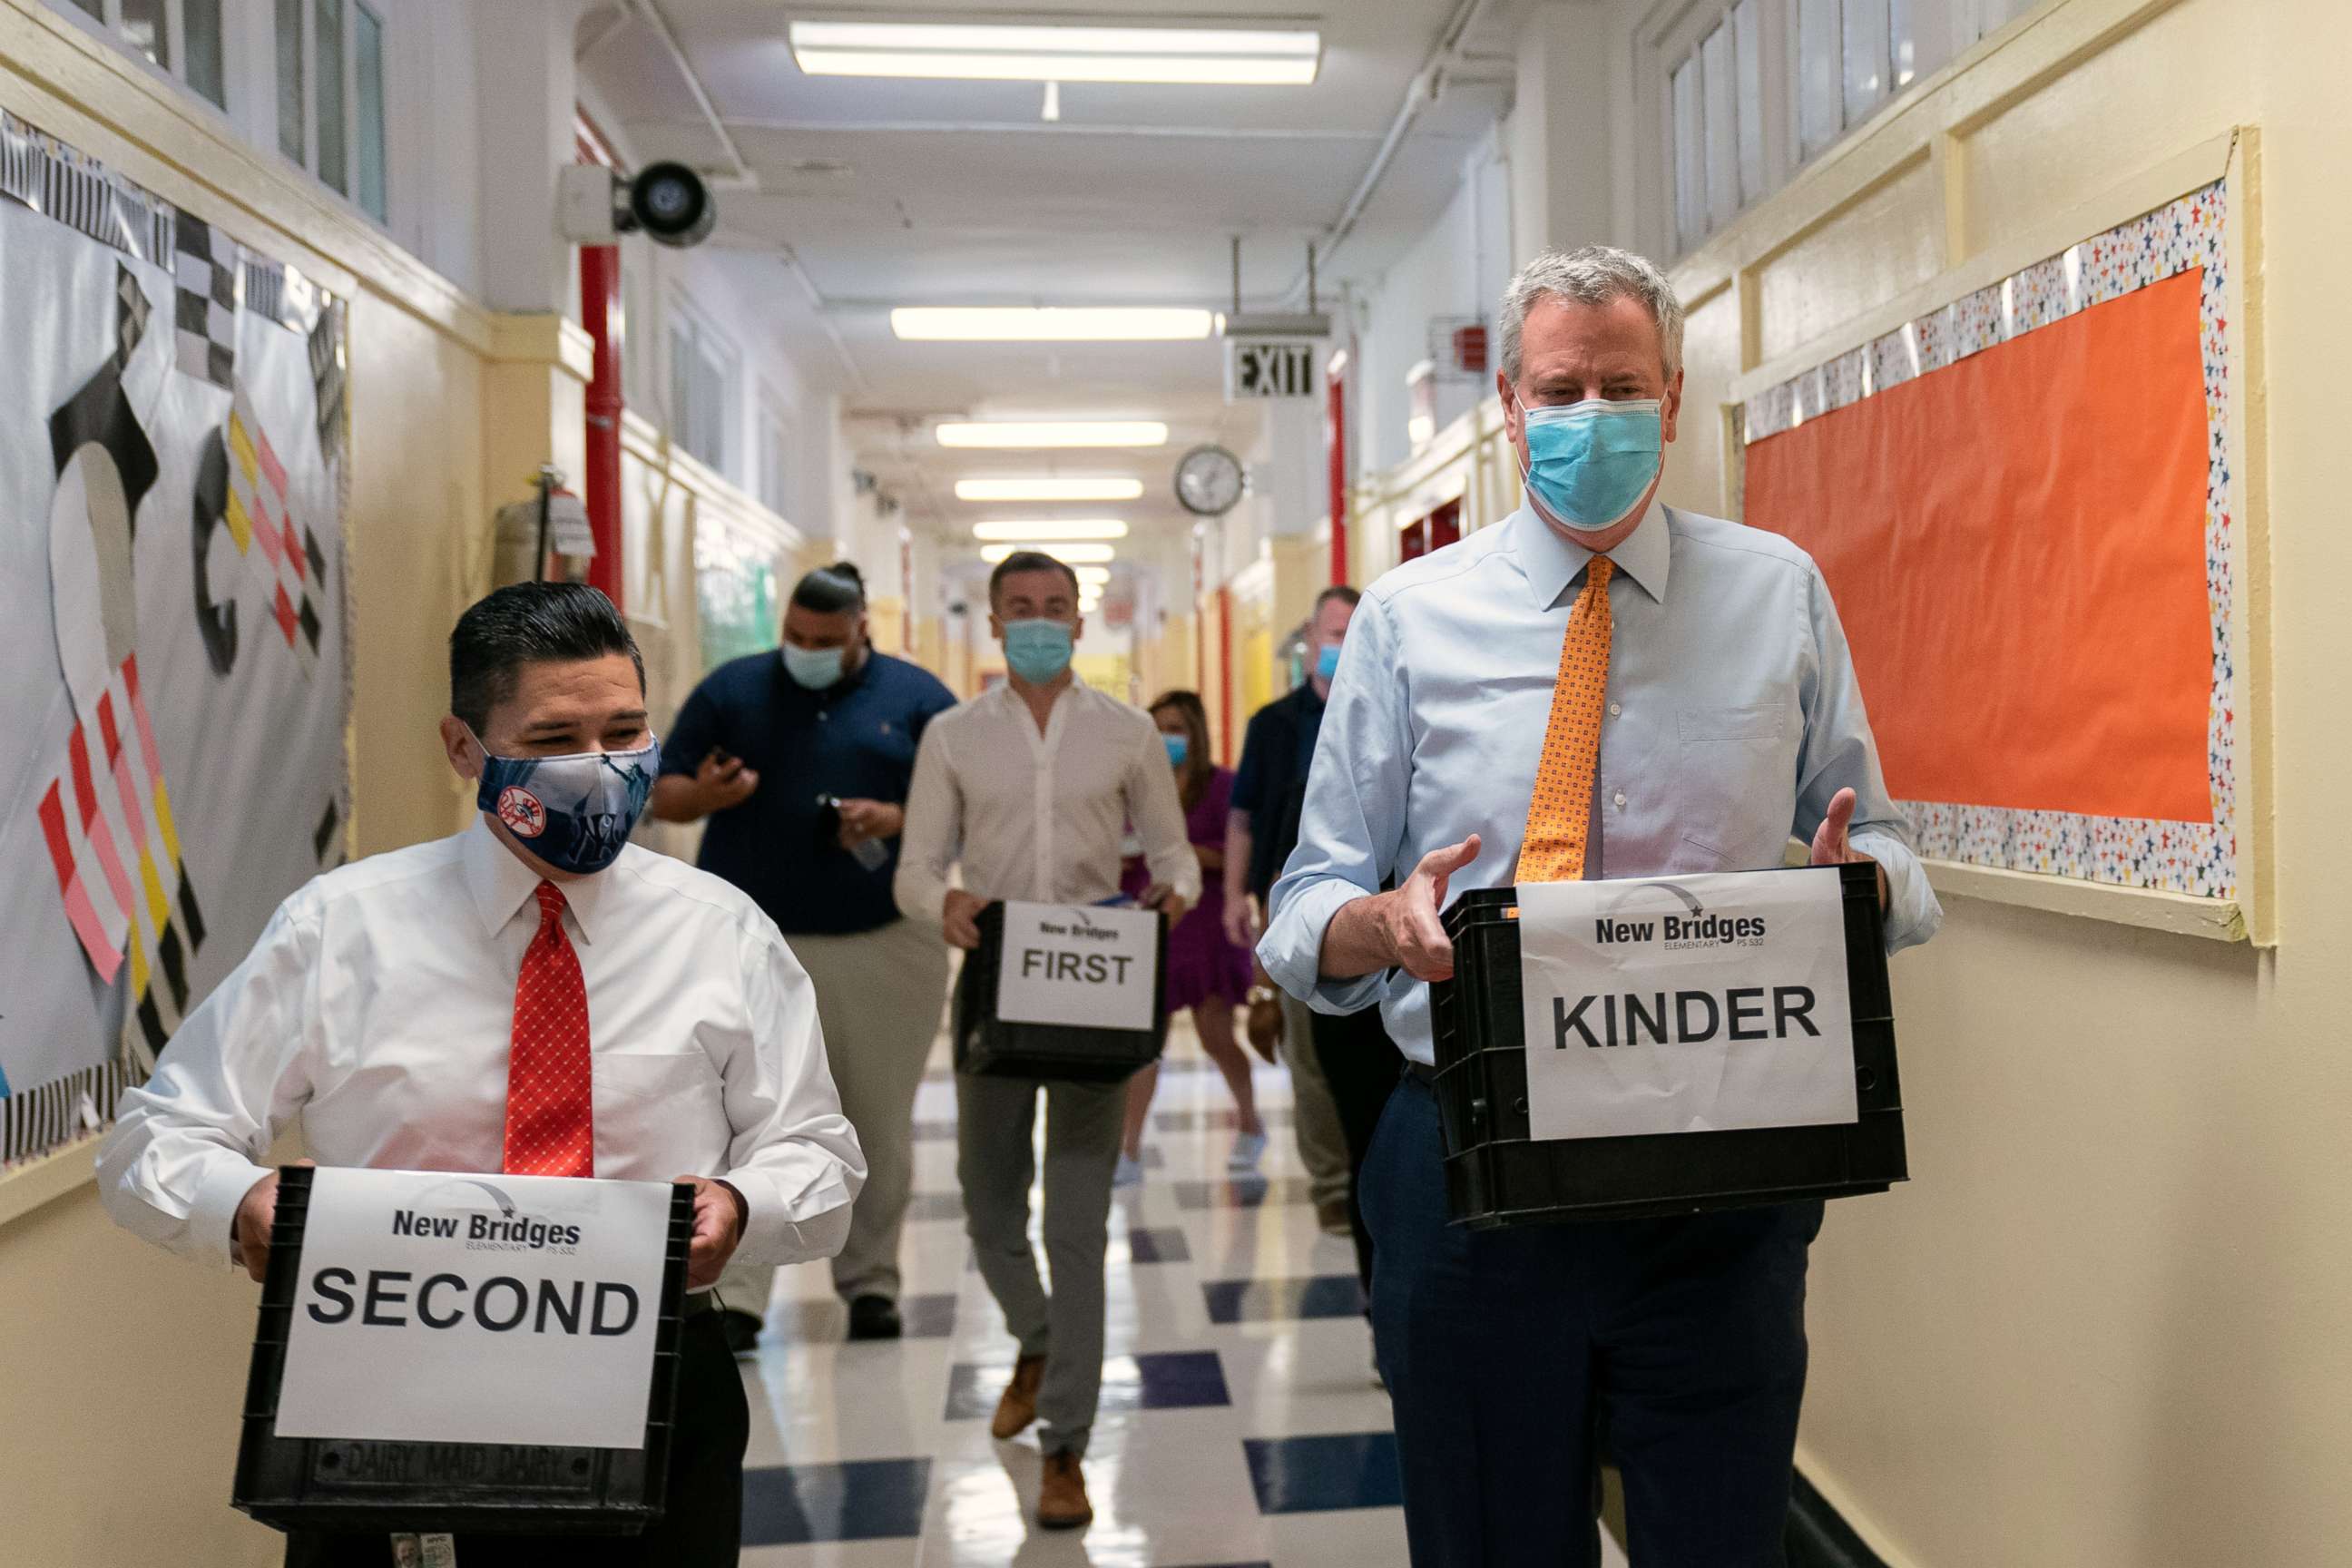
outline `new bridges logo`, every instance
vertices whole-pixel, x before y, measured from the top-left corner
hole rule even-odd
[[[1637,901],[1655,903],[1655,896],[1644,900],[1643,895],[1664,895],[1682,907],[1680,910],[1645,918],[1605,915],[1595,921],[1595,943],[1605,947],[1659,942],[1664,951],[1685,951],[1719,945],[1764,946],[1769,924],[1764,916],[1727,916],[1708,913],[1700,900],[1686,888],[1669,881],[1630,882],[1610,899],[1605,910],[1621,911]]]
[[[583,1235],[580,1225],[546,1220],[522,1213],[508,1191],[484,1179],[456,1178],[422,1193],[417,1207],[394,1209],[390,1227],[392,1235],[462,1242],[467,1251],[547,1251],[568,1255],[576,1249]],[[429,1212],[425,1205],[446,1192],[450,1195],[435,1205],[471,1204],[457,1212]],[[492,1209],[478,1206],[486,1196]]]

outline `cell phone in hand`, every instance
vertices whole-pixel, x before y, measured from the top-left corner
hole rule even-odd
[[[818,814],[820,844],[839,848],[843,824],[840,797],[820,794],[815,798]],[[889,857],[887,847],[876,838],[865,837],[847,848],[847,852],[867,872],[878,871],[887,864]]]

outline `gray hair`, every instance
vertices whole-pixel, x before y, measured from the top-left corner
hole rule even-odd
[[[1521,342],[1526,315],[1546,295],[1596,307],[1624,297],[1640,300],[1657,322],[1664,370],[1669,383],[1681,368],[1685,322],[1684,310],[1664,273],[1652,261],[1628,251],[1606,246],[1587,246],[1573,251],[1547,250],[1529,262],[1511,279],[1502,298],[1499,326],[1501,365],[1506,377],[1516,384],[1522,369]]]

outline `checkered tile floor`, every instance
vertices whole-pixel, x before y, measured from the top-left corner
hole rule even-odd
[[[1225,1176],[1234,1107],[1183,1020],[1178,1020],[1147,1135],[1144,1184],[1120,1192],[1110,1214],[1110,1308],[1101,1414],[1086,1463],[1095,1525],[1083,1532],[1044,1532],[1029,1522],[1038,1490],[1035,1436],[995,1445],[987,1426],[1014,1349],[970,1258],[955,1184],[955,1093],[941,1047],[915,1107],[915,1194],[906,1229],[906,1338],[888,1344],[842,1343],[847,1318],[821,1264],[780,1278],[760,1354],[742,1363],[753,1420],[742,1512],[745,1568],[818,1568],[1084,1563],[1113,1568],[1350,1568],[1405,1562],[1389,1399],[1371,1381],[1371,1337],[1360,1316],[1351,1246],[1318,1229],[1292,1134],[1289,1076],[1261,1067],[1255,1084],[1270,1137],[1259,1178]],[[1604,1563],[1623,1564],[1604,1537]]]
[[[1347,1241],[1319,1234],[1291,1139],[1287,1077],[1262,1067],[1256,1084],[1272,1135],[1261,1180],[1228,1181],[1223,1165],[1233,1138],[1228,1096],[1181,1024],[1156,1101],[1144,1183],[1118,1194],[1111,1222],[1108,1352],[1102,1410],[1086,1467],[1097,1520],[1085,1533],[1046,1534],[1030,1524],[1040,1466],[1034,1437],[1000,1446],[985,1426],[1014,1350],[978,1274],[970,1268],[953,1176],[953,1092],[940,1059],[918,1100],[917,1199],[905,1246],[908,1337],[894,1343],[843,1343],[846,1318],[821,1266],[784,1273],[759,1357],[742,1363],[753,1414],[745,1514],[744,1568],[1095,1564],[1101,1568],[1356,1568],[1406,1560],[1388,1400],[1374,1384]]]

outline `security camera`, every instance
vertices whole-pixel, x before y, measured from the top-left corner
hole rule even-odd
[[[683,248],[698,245],[711,233],[717,218],[716,203],[707,184],[694,170],[681,163],[667,162],[650,165],[630,183],[627,206],[635,226],[660,245]]]
[[[716,226],[716,202],[707,184],[693,169],[682,163],[667,162],[653,164],[625,183],[614,171],[599,164],[566,165],[559,174],[559,224],[567,240],[584,245],[610,245],[622,234],[642,233],[660,245],[684,248],[701,243]]]

